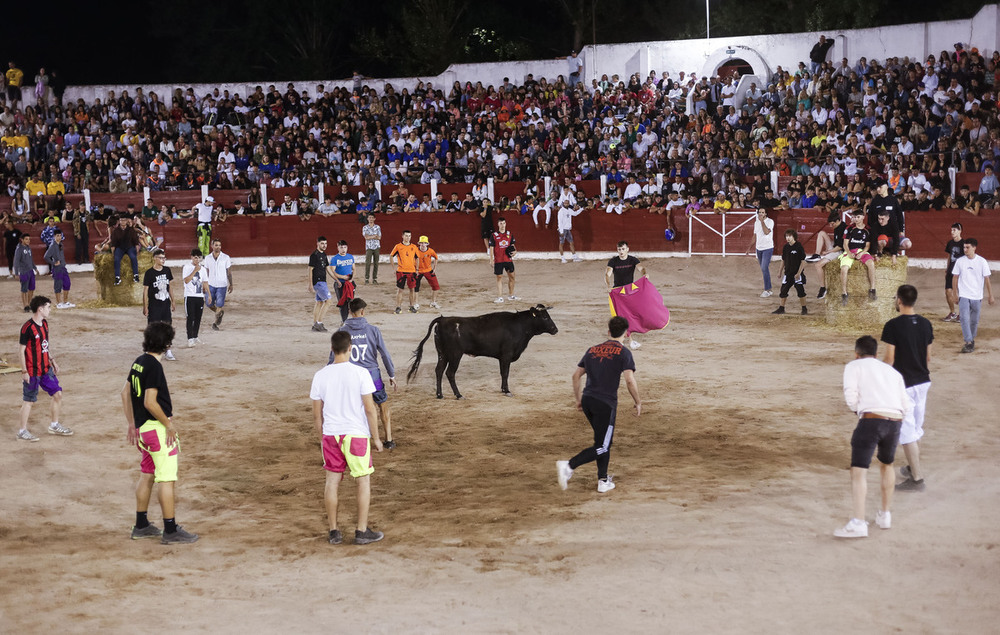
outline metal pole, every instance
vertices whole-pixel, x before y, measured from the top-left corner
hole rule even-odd
[[[706,0],[705,5],[706,3],[706,39],[710,39],[710,19],[709,0]]]

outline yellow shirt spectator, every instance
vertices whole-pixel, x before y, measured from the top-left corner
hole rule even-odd
[[[18,68],[12,66],[6,71],[5,75],[6,81],[8,86],[21,87],[23,80],[23,72]]]
[[[61,181],[51,181],[46,184],[46,193],[49,195],[54,195],[58,193],[66,194],[66,192],[64,183]]]
[[[727,200],[721,192],[718,198],[714,201],[713,209],[717,211],[729,211],[732,207],[732,203],[728,199]]]
[[[26,185],[26,189],[30,196],[35,196],[40,193],[43,194],[46,192],[46,187],[44,183],[36,178],[33,178],[28,181]]]

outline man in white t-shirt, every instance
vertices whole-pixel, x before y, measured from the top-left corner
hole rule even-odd
[[[375,387],[370,373],[365,369],[351,363],[351,334],[344,331],[336,331],[331,338],[334,361],[315,373],[310,391],[316,432],[321,435],[324,468],[327,472],[324,498],[329,521],[328,543],[341,544],[343,537],[337,525],[338,489],[344,473],[348,468],[357,483],[358,517],[354,543],[361,545],[379,541],[385,536],[382,532],[373,530],[367,525],[371,494],[370,476],[374,471],[371,456],[372,446],[380,453],[383,449],[377,425],[371,426],[369,422],[377,422],[378,413],[373,398]]]
[[[182,271],[188,348],[193,347],[200,342],[198,337],[205,301],[205,294],[208,288],[205,268],[202,262],[202,253],[197,247],[191,250],[191,261],[183,266]]]
[[[989,305],[996,304],[990,281],[991,272],[987,260],[975,254],[979,242],[974,238],[966,238],[964,242],[964,255],[955,262],[952,272],[957,279],[957,286],[959,301],[959,314],[964,343],[961,353],[970,353],[974,351],[982,300],[984,296],[984,285]]]
[[[227,293],[231,293],[233,289],[233,282],[231,272],[231,259],[227,254],[223,253],[221,240],[216,239],[211,242],[211,252],[204,260],[204,267],[208,270],[207,279],[208,286],[207,307],[216,314],[212,329],[218,331],[224,314],[224,308]]]
[[[557,227],[559,238],[559,251],[561,259],[561,263],[565,264],[567,260],[564,254],[564,244],[568,242],[569,246],[574,262],[581,262],[581,258],[576,254],[572,232],[572,218],[584,212],[583,208],[572,209],[568,201],[564,201],[559,209],[557,213]]]
[[[757,211],[757,217],[754,223],[754,243],[750,246],[755,246],[757,259],[762,272],[764,289],[759,297],[766,298],[772,295],[769,267],[772,257],[774,248],[773,233],[774,221],[767,217],[766,209],[760,207]],[[749,254],[750,248],[745,252]]]

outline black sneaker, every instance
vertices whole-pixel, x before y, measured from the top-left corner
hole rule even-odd
[[[845,308],[848,304],[848,298],[849,298],[848,294],[842,294],[841,299],[841,306]]]
[[[384,537],[384,533],[379,531],[375,531],[370,528],[366,528],[364,532],[356,530],[355,533],[355,545],[363,545],[368,544],[382,540]]]
[[[117,286],[121,284],[122,280],[120,276],[116,276],[115,279],[115,283],[114,281],[115,286]]]
[[[924,479],[917,480],[913,480],[911,475],[911,477],[895,486],[895,491],[925,491],[925,484]]]
[[[817,299],[823,299],[827,296],[827,291],[826,287],[820,287],[820,288],[817,295]]]
[[[394,311],[395,314],[401,314],[401,307],[396,307]]]
[[[418,311],[416,307],[414,306],[410,306],[409,308],[409,312],[413,313],[417,313]]]
[[[323,323],[317,323],[317,330],[321,332],[328,332],[328,330],[324,325]]]
[[[808,310],[806,306],[802,306],[801,309],[801,314],[804,315],[808,315]]]
[[[819,261],[821,258],[820,254],[814,253],[806,258],[806,262],[810,262],[810,263]]]
[[[334,545],[342,543],[343,539],[342,532],[339,530],[330,530],[328,534],[328,543]]]
[[[30,307],[29,306],[25,306],[23,309],[23,311],[27,313],[31,313]]]
[[[772,314],[785,314],[785,307],[781,306],[780,305],[777,309],[772,312]]]
[[[391,450],[395,448],[396,448],[396,443],[393,441],[385,441],[383,444],[383,448],[387,450]]]
[[[199,538],[198,534],[193,534],[186,531],[180,526],[178,526],[176,531],[172,533],[163,532],[161,540],[161,544],[188,544],[196,542]]]
[[[133,282],[137,283],[139,282],[139,278],[138,274],[133,274]]]
[[[877,294],[875,289],[870,289],[868,293],[868,300],[871,302],[877,301]]]
[[[152,524],[150,524],[143,528],[137,528],[133,526],[130,536],[132,540],[138,540],[146,538],[162,538],[162,532],[159,528]]]
[[[963,347],[960,351],[960,353],[969,353],[973,352],[973,344],[970,342],[966,342]]]

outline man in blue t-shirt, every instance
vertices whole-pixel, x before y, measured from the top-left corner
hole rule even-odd
[[[354,297],[352,280],[355,261],[353,255],[347,254],[348,246],[347,241],[341,240],[338,244],[338,253],[331,260],[331,265],[334,270],[334,285],[342,319],[342,323],[347,319],[349,312],[349,302]]]
[[[615,485],[608,474],[609,454],[614,430],[619,386],[623,374],[629,392],[634,402],[636,416],[641,415],[641,401],[634,375],[635,365],[631,352],[622,343],[628,328],[628,321],[619,315],[610,319],[608,326],[608,334],[611,339],[590,348],[580,361],[572,379],[577,408],[584,412],[594,431],[594,444],[567,461],[561,460],[556,462],[558,483],[564,491],[574,470],[583,464],[596,461],[598,472],[598,492],[603,493],[614,489]],[[587,376],[586,386],[581,390],[581,378]]]

